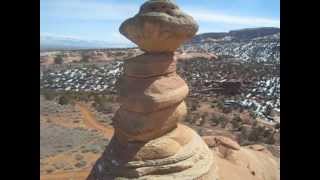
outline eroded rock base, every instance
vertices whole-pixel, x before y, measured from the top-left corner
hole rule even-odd
[[[134,143],[132,142],[124,145],[118,142],[116,138],[114,137],[101,158],[97,161],[90,174],[87,180],[110,180],[114,179],[161,180],[181,179],[182,180],[216,180],[216,167],[214,163],[212,152],[198,134],[188,127],[179,124],[177,128],[163,136],[150,141],[146,143]]]

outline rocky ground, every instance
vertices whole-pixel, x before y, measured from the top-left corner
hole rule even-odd
[[[82,170],[91,167],[94,162],[104,150],[109,141],[110,136],[105,136],[100,130],[92,127],[85,114],[83,114],[79,106],[73,103],[67,104],[61,103],[57,97],[49,100],[42,96],[40,96],[40,172],[41,176],[49,174],[53,174],[57,173]],[[90,105],[82,107],[88,107],[88,112]],[[107,128],[108,123],[104,124]],[[97,115],[94,112],[93,110],[93,115]],[[96,116],[92,117],[96,119]]]

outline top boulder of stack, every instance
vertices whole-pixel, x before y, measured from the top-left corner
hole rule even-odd
[[[142,5],[138,14],[122,23],[120,27],[120,33],[139,46],[143,50],[149,52],[172,52],[176,50],[181,44],[190,39],[195,35],[198,30],[198,26],[194,19],[190,16],[182,12],[177,5],[169,0],[149,0]]]

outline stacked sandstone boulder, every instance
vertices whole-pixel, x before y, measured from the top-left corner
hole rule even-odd
[[[100,159],[96,163],[87,179],[92,180],[127,179],[146,179],[165,180],[176,179],[191,180],[196,179],[215,180],[215,166],[212,153],[200,136],[191,129],[178,123],[186,117],[187,109],[184,101],[189,91],[187,84],[176,72],[176,58],[173,53],[182,43],[192,38],[198,30],[198,25],[191,17],[183,13],[177,5],[168,0],[150,0],[143,4],[138,14],[124,22],[119,29],[121,33],[140,47],[145,53],[129,60],[125,63],[124,76],[120,79],[119,88],[121,106],[114,118],[115,133],[110,143]]]

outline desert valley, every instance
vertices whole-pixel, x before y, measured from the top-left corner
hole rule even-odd
[[[269,153],[277,159],[280,164],[280,28],[257,28],[238,30],[222,33],[206,33],[195,36],[192,40],[185,43],[176,51],[177,62],[177,72],[186,82],[191,90],[186,100],[188,111],[187,118],[181,123],[193,129],[205,140],[209,147],[214,147],[214,137],[226,137],[239,146],[263,153]],[[108,144],[113,134],[113,117],[119,107],[118,98],[118,79],[123,75],[124,62],[143,53],[139,48],[131,48],[71,49],[42,49],[40,53],[40,146],[40,172],[42,180],[80,180],[86,178],[95,162],[101,155]],[[233,166],[222,157],[218,163],[232,171]],[[237,171],[234,175],[247,176],[243,171]],[[250,167],[252,173],[256,173],[255,167]]]

